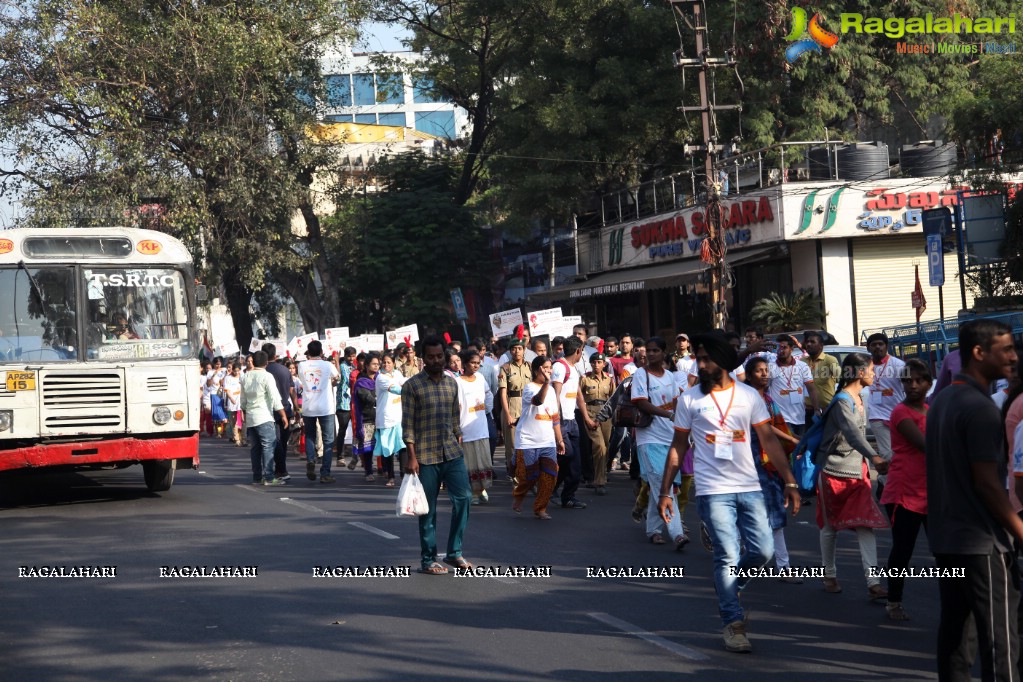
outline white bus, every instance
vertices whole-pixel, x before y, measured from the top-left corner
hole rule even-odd
[[[197,467],[201,392],[198,361],[195,284],[190,254],[177,239],[156,231],[113,227],[80,229],[16,229],[0,231],[0,380],[0,472],[58,466],[79,469],[124,467],[141,462],[146,486],[154,492],[171,488],[175,469]]]

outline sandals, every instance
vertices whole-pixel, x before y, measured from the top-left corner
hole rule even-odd
[[[656,533],[650,537],[650,543],[657,545],[662,545],[667,544],[663,537],[659,534]]]
[[[683,534],[684,535],[680,535],[674,539],[675,547],[675,551],[682,551],[685,546],[690,541],[687,535]]]
[[[890,602],[886,604],[886,611],[889,619],[895,621],[907,621],[910,619],[907,613],[904,609],[901,602]]]
[[[540,520],[551,520],[552,516],[545,511],[541,512],[535,514],[536,518]]]
[[[385,487],[391,487],[391,488],[395,487],[395,482],[393,478],[389,478],[385,484]]]
[[[516,505],[512,504],[514,505],[511,507],[512,511],[516,513],[517,514],[521,514],[522,510],[520,505]]]
[[[872,601],[880,599],[887,599],[888,595],[888,591],[884,589],[880,584],[868,586],[868,599]]]
[[[462,556],[451,558],[445,557],[443,561],[450,566],[463,570],[471,570],[474,566]]]
[[[840,593],[842,589],[839,583],[836,578],[824,578],[823,582],[824,586],[824,589],[826,592],[835,594]]]
[[[432,575],[443,575],[449,573],[448,569],[435,561],[427,565],[422,567],[419,572],[423,574]]]

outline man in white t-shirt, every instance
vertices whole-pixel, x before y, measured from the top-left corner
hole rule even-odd
[[[580,360],[584,343],[575,336],[569,336],[564,343],[564,358],[554,361],[552,365],[551,384],[558,398],[562,410],[560,427],[565,446],[565,453],[558,457],[558,478],[555,489],[561,488],[560,498],[562,508],[585,509],[587,505],[575,498],[575,494],[581,482],[582,468],[579,440],[579,430],[575,415],[580,375],[576,365]]]
[[[302,405],[307,463],[306,469],[309,480],[316,480],[316,448],[318,423],[322,438],[323,452],[327,454],[322,459],[319,479],[321,483],[332,483],[336,480],[331,475],[331,468],[336,424],[334,386],[339,382],[340,373],[336,366],[322,358],[322,346],[320,341],[314,340],[309,342],[306,349],[306,360],[298,364],[297,374],[303,388]]]
[[[743,653],[753,650],[746,636],[744,612],[739,600],[739,593],[751,579],[747,572],[759,570],[774,556],[773,536],[751,448],[751,434],[755,429],[760,442],[785,484],[785,496],[793,514],[798,513],[800,502],[799,492],[785,454],[771,429],[770,416],[764,402],[752,387],[733,382],[728,372],[738,365],[737,353],[721,332],[712,332],[693,339],[700,371],[700,385],[681,396],[675,412],[673,442],[668,454],[660,491],[659,510],[665,521],[670,520],[673,503],[671,485],[691,436],[694,444],[695,493],[701,517],[711,538],[715,565],[714,580],[727,650]],[[745,549],[740,555],[740,541],[745,542]]]
[[[820,413],[821,408],[812,372],[806,363],[796,361],[792,353],[796,343],[789,335],[780,335],[777,340],[777,357],[775,362],[769,363],[770,373],[770,382],[767,393],[778,407],[792,434],[798,437],[805,432],[806,409],[804,403],[807,396],[816,413]]]
[[[891,461],[893,454],[891,444],[890,419],[892,410],[906,398],[901,379],[905,371],[905,363],[900,359],[888,354],[888,337],[883,333],[876,333],[868,336],[867,347],[872,357],[875,378],[870,390],[867,412],[870,426],[874,434],[878,453],[885,461]]]

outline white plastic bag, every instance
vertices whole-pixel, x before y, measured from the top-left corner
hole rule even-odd
[[[397,516],[420,516],[425,515],[429,512],[427,497],[418,475],[414,474],[406,474],[399,490],[396,507]]]

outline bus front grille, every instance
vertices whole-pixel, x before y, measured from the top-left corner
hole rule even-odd
[[[72,430],[78,432],[116,431],[124,429],[125,409],[124,384],[121,371],[104,370],[93,372],[85,371],[75,372],[59,371],[41,373],[42,390],[41,388],[43,425],[44,431],[56,432]]]

